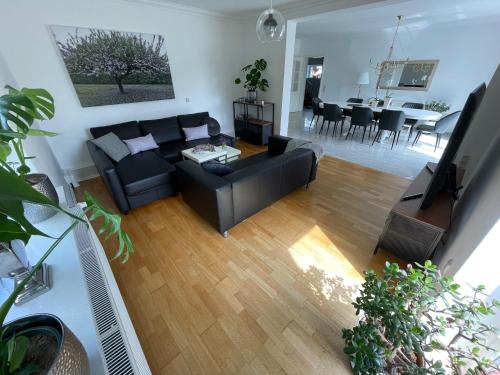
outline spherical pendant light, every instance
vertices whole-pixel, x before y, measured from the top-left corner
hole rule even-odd
[[[277,10],[272,7],[272,1],[270,7],[263,12],[262,12],[257,21],[256,28],[257,35],[259,39],[262,43],[280,41],[283,39],[285,32],[285,19],[283,15]]]

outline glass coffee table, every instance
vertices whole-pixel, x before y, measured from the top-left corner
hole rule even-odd
[[[241,154],[241,150],[232,147],[225,145],[227,146],[215,146],[215,151],[193,152],[194,148],[187,149],[182,151],[183,159],[188,159],[200,164],[213,160],[218,161],[222,163],[227,163],[238,159]]]

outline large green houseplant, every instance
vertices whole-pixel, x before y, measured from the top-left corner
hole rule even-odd
[[[47,120],[54,116],[54,102],[52,96],[44,89],[27,89],[17,90],[8,86],[9,92],[0,98],[0,242],[9,243],[17,239],[27,243],[32,235],[50,237],[38,229],[28,221],[24,214],[23,202],[52,207],[71,217],[71,223],[46,251],[19,285],[14,290],[0,307],[0,374],[28,374],[38,370],[35,364],[25,362],[25,357],[29,344],[29,339],[21,335],[6,335],[9,325],[4,325],[6,317],[16,298],[47,258],[59,244],[73,229],[79,223],[86,223],[84,217],[78,217],[66,211],[55,202],[34,189],[26,182],[24,175],[29,172],[24,151],[22,140],[31,135],[54,135],[54,133],[32,128],[35,120]],[[129,237],[121,228],[121,217],[106,210],[89,194],[85,191],[86,210],[90,220],[102,219],[99,234],[104,234],[106,239],[115,235],[118,240],[118,247],[115,258],[121,257],[124,263],[135,249]],[[19,167],[15,168],[6,159],[13,149],[19,160]]]
[[[380,277],[373,271],[367,271],[360,295],[353,304],[356,309],[356,314],[363,316],[356,327],[349,329],[343,329],[343,335],[346,345],[344,352],[349,356],[355,374],[397,374],[418,375],[422,374],[486,375],[489,370],[498,369],[492,362],[496,351],[487,345],[487,334],[496,333],[498,329],[483,322],[484,317],[495,314],[495,309],[500,306],[499,301],[485,302],[481,297],[485,287],[475,288],[472,296],[464,296],[459,291],[460,286],[454,282],[452,277],[442,276],[436,266],[428,260],[423,266],[417,265],[402,269],[396,264],[386,263],[384,270],[384,276]]]
[[[248,92],[248,100],[257,100],[257,89],[260,89],[262,91],[266,91],[269,87],[269,83],[267,79],[263,78],[262,74],[267,68],[267,61],[262,58],[258,59],[252,64],[247,65],[241,69],[245,76],[243,86]],[[235,84],[239,85],[243,82],[241,78],[235,78]]]

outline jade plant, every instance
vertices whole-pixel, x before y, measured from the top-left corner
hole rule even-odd
[[[445,113],[446,112],[450,109],[450,105],[447,104],[443,101],[432,101],[430,102],[426,102],[425,105],[425,109],[428,110],[437,112],[441,113]]]
[[[382,277],[378,277],[373,270],[365,272],[365,279],[360,295],[353,304],[357,315],[362,315],[358,325],[351,329],[343,329],[343,336],[346,345],[344,349],[350,360],[355,374],[423,374],[486,375],[489,371],[498,369],[493,360],[499,353],[487,344],[488,335],[496,334],[498,329],[484,322],[484,318],[494,314],[500,306],[500,302],[494,300],[490,302],[485,301],[484,286],[473,288],[470,296],[461,294],[459,285],[449,276],[442,276],[436,266],[427,260],[424,265],[409,265],[406,269],[402,269],[396,264],[386,263]]]
[[[54,114],[54,102],[52,96],[44,89],[27,89],[17,90],[8,86],[9,93],[0,98],[0,241],[7,244],[14,240],[20,240],[27,244],[31,236],[49,236],[32,225],[24,214],[23,202],[49,206],[71,217],[71,223],[59,237],[55,238],[53,242],[23,280],[0,306],[0,374],[29,374],[37,371],[36,365],[23,363],[28,349],[29,339],[23,336],[6,336],[6,327],[4,323],[8,313],[19,294],[53,251],[66,236],[80,223],[88,225],[84,217],[87,213],[90,221],[101,219],[99,234],[103,234],[106,240],[114,235],[118,241],[118,248],[114,257],[126,262],[133,251],[134,247],[128,235],[121,227],[121,217],[103,208],[88,192],[84,193],[86,205],[83,216],[76,216],[66,211],[58,204],[34,189],[26,181],[24,176],[29,170],[21,141],[32,135],[55,135],[32,127],[34,120],[50,120]],[[15,170],[7,160],[12,148],[20,160],[20,167]]]
[[[262,58],[255,60],[254,64],[250,64],[246,66],[241,69],[245,76],[245,80],[243,84],[243,87],[250,91],[256,91],[258,88],[262,91],[266,91],[269,86],[268,80],[262,77],[262,73],[266,70],[267,66],[267,61]],[[243,82],[241,78],[235,78],[235,84],[239,85]]]

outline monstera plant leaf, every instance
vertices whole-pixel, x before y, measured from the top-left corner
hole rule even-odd
[[[24,214],[23,201],[43,205],[50,206],[63,212],[75,219],[82,221],[79,217],[63,210],[58,204],[34,189],[22,178],[0,167],[0,240],[14,239],[13,235],[17,232],[18,238],[26,242],[31,235],[39,235],[49,237],[47,235],[36,228],[25,218]]]

